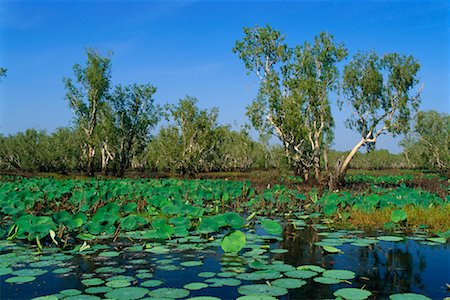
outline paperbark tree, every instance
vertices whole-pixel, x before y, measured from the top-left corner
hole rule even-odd
[[[358,52],[344,69],[344,81],[343,86],[345,101],[352,111],[352,115],[346,122],[347,127],[357,131],[362,137],[343,161],[336,166],[336,183],[342,182],[343,178],[354,155],[361,147],[368,143],[375,143],[380,135],[387,134],[395,135],[407,133],[410,127],[409,121],[420,103],[420,94],[422,87],[413,94],[412,90],[418,82],[417,76],[420,66],[416,59],[411,56],[400,55],[396,53],[386,54],[380,59],[374,51],[367,53]],[[341,108],[344,101],[340,100]]]
[[[87,56],[86,64],[84,67],[78,64],[74,65],[73,70],[75,78],[63,78],[67,92],[65,98],[68,100],[70,108],[74,111],[77,125],[81,127],[84,133],[86,147],[87,163],[87,176],[94,176],[95,170],[94,160],[96,148],[94,134],[97,124],[99,112],[104,104],[110,85],[110,77],[111,63],[109,57],[103,57],[95,50],[89,48],[86,52]]]

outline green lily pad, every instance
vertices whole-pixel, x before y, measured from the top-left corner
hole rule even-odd
[[[351,271],[345,270],[326,270],[328,271],[324,271],[322,275],[324,277],[328,277],[343,280],[349,280],[355,278],[355,273]]]
[[[106,293],[112,291],[112,289],[111,287],[103,286],[99,286],[95,287],[86,288],[84,292],[90,294],[99,294]]]
[[[319,273],[325,272],[323,271],[327,270],[319,266],[313,265],[302,265],[297,267],[297,270],[309,270]]]
[[[33,276],[13,276],[15,277],[11,277],[5,280],[5,282],[9,283],[20,284],[30,282],[35,280],[37,278]]]
[[[104,251],[106,252],[102,252],[98,255],[101,257],[116,257],[120,255],[120,252],[114,251]]]
[[[299,279],[285,278],[279,278],[281,279],[277,279],[271,282],[271,285],[289,289],[294,289],[299,288],[307,284],[307,282],[303,280]]]
[[[52,273],[57,274],[63,274],[71,272],[74,269],[70,268],[58,268],[54,270],[53,269]]]
[[[404,238],[396,236],[381,236],[377,237],[378,240],[390,242],[398,242],[404,240]]]
[[[11,273],[12,275],[21,276],[26,276],[24,277],[30,276],[34,276],[34,277],[42,275],[48,272],[47,270],[41,269],[21,269]]]
[[[74,296],[82,294],[83,293],[79,290],[75,289],[66,289],[59,292],[59,293],[67,297],[70,296]]]
[[[163,281],[159,280],[149,280],[142,282],[140,285],[144,287],[155,287],[159,286],[163,284]]]
[[[444,244],[446,243],[446,239],[442,237],[438,237],[440,238],[428,238],[427,240],[431,241],[432,242]]]
[[[220,245],[224,252],[229,253],[236,253],[240,251],[245,245],[246,244],[246,240],[245,236],[241,231],[237,230],[233,232],[232,232],[224,237],[222,240]]]
[[[285,277],[286,276],[294,278],[306,279],[311,278],[319,274],[315,272],[308,270],[296,270],[294,271],[290,271],[285,273]]]
[[[217,274],[213,272],[201,272],[196,275],[203,278],[210,278],[215,276]]]
[[[329,253],[341,253],[343,252],[339,249],[335,247],[331,246],[323,245],[325,246],[322,246],[325,251]]]
[[[270,220],[263,220],[261,223],[263,229],[265,230],[270,234],[272,234],[277,235],[282,233],[282,229],[283,229],[281,225],[278,221]]]
[[[131,282],[127,280],[121,279],[117,280],[113,280],[106,283],[106,286],[113,288],[120,288],[127,287],[131,285]]]
[[[232,286],[239,286],[241,283],[241,281],[237,279],[233,278],[210,278],[204,281],[207,283],[208,283],[212,284],[209,286],[213,287]]]
[[[316,282],[324,284],[336,284],[341,283],[341,280],[336,278],[326,277],[315,277],[313,280]]]
[[[191,290],[199,290],[208,287],[208,284],[207,284],[200,282],[191,282],[193,283],[189,283],[183,286],[184,289]]]
[[[13,269],[9,267],[0,267],[0,276],[7,275],[7,274],[11,274],[13,271]]]
[[[85,279],[81,281],[81,283],[87,286],[96,286],[100,285],[104,283],[104,280],[99,278],[88,278],[90,279]]]
[[[242,296],[237,298],[236,300],[275,300],[278,298],[272,297],[274,296],[262,295],[249,295],[247,296]]]
[[[369,291],[355,288],[343,288],[334,292],[334,296],[344,298],[342,299],[351,300],[362,300],[366,299],[373,294]]]
[[[43,296],[32,298],[32,300],[58,300],[59,298],[57,296],[53,295],[45,295],[47,296]]]
[[[277,297],[278,296],[286,295],[289,292],[286,288],[261,284],[252,284],[250,285],[245,285],[241,286],[238,288],[238,292],[243,295],[265,295]]]
[[[64,298],[64,300],[98,300],[102,299],[98,297],[93,295],[80,294],[80,295],[69,296],[69,297]]]
[[[129,300],[142,298],[148,294],[149,290],[144,288],[138,287],[124,287],[122,288],[114,289],[111,291],[106,293],[105,296],[108,298],[122,300],[129,299]]]
[[[425,296],[420,294],[408,293],[401,293],[397,294],[394,294],[389,296],[389,299],[392,300],[431,300],[431,298]]]
[[[188,296],[190,292],[189,291],[185,289],[175,288],[161,288],[150,291],[149,294],[151,297],[160,298],[170,298],[175,299],[180,298],[184,298]]]
[[[202,261],[183,261],[185,262],[181,262],[180,265],[186,267],[200,266],[204,264],[203,263]]]
[[[391,221],[395,223],[398,223],[407,219],[407,214],[404,210],[400,209],[396,210],[393,210],[391,214]]]

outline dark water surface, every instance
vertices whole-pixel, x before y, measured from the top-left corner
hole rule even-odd
[[[313,244],[327,237],[319,235],[311,226],[301,230],[285,229],[282,241],[270,243],[271,249],[282,248],[290,251],[282,254],[269,253],[269,261],[280,260],[295,267],[306,264],[313,264],[328,269],[344,269],[356,272],[356,278],[340,284],[327,285],[314,282],[312,278],[306,280],[308,284],[297,289],[290,289],[288,294],[279,299],[318,299],[335,298],[332,293],[340,288],[349,287],[363,288],[373,293],[372,299],[387,299],[391,294],[408,292],[422,294],[434,299],[442,299],[450,295],[445,283],[450,283],[450,266],[449,243],[440,245],[428,245],[408,238],[400,242],[387,242],[381,241],[368,247],[353,246],[347,243],[337,247],[344,252],[340,254],[324,254],[322,247]],[[221,272],[223,261],[235,261],[235,265],[243,262],[243,255],[236,257],[224,254],[216,245],[202,250],[178,250],[165,254],[156,254],[145,252],[134,252],[122,251],[118,257],[99,257],[95,254],[84,255],[78,254],[53,266],[40,268],[51,271],[29,283],[19,284],[9,284],[4,281],[12,276],[11,274],[0,276],[1,288],[0,293],[1,299],[29,299],[39,296],[56,294],[65,289],[77,289],[83,292],[86,288],[80,281],[86,278],[86,274],[92,274],[103,279],[116,275],[124,275],[135,276],[138,269],[150,270],[153,274],[153,278],[164,281],[163,285],[148,290],[164,287],[182,288],[186,284],[192,282],[204,282],[206,278],[198,277],[198,272]],[[189,297],[200,296],[214,296],[223,299],[234,299],[242,295],[237,292],[238,286],[224,286],[222,287],[210,287],[190,292]],[[94,271],[98,268],[107,266],[125,268],[124,272],[113,274],[99,274]],[[180,262],[199,259],[203,261],[203,266],[180,267]],[[59,275],[50,272],[56,268],[70,266],[74,271]],[[22,265],[14,265],[13,269],[29,268],[26,263]],[[136,279],[131,284],[138,287],[140,282],[148,279]],[[252,282],[242,280],[241,284],[264,283],[267,281]],[[179,269],[169,271],[164,265],[169,265]],[[365,237],[363,233],[357,232],[354,236]],[[11,250],[5,249],[1,252],[4,254]],[[101,298],[105,294],[96,294]],[[167,258],[173,261],[168,263]],[[245,262],[242,266],[247,268]],[[118,244],[119,249],[123,246]]]

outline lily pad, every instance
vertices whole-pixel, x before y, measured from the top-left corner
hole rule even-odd
[[[297,267],[297,270],[309,270],[319,273],[325,272],[323,271],[327,270],[319,266],[313,265],[302,265]]]
[[[140,285],[144,287],[155,287],[159,286],[163,284],[163,281],[159,280],[149,280],[142,282]]]
[[[342,299],[351,300],[362,300],[366,299],[373,294],[369,291],[355,288],[343,288],[334,292],[334,296],[344,298]]]
[[[396,209],[398,210],[393,210],[391,214],[391,221],[395,223],[398,223],[407,219],[407,214],[404,210],[400,209]]]
[[[322,246],[325,251],[329,253],[341,253],[343,252],[339,249],[335,247],[331,246],[323,245],[325,246]]]
[[[204,264],[203,263],[202,261],[183,261],[185,262],[181,262],[180,265],[186,267],[200,266]]]
[[[15,277],[11,277],[5,280],[5,282],[9,283],[20,284],[30,282],[35,280],[37,278],[33,276],[13,276]]]
[[[327,277],[343,280],[349,280],[355,278],[355,273],[351,271],[345,270],[328,270],[324,272],[323,272],[322,276]]]
[[[277,279],[271,282],[271,285],[289,289],[294,289],[299,288],[307,284],[307,282],[303,280],[299,279],[285,278],[279,278],[281,279]]]
[[[316,282],[324,284],[336,284],[341,283],[341,280],[336,278],[326,277],[315,277],[313,280]]]
[[[175,288],[161,288],[150,291],[149,294],[151,297],[160,298],[171,298],[175,299],[180,298],[184,298],[188,296],[190,292],[189,291],[185,289]]]
[[[241,231],[237,230],[225,236],[222,240],[220,245],[224,252],[229,253],[236,253],[240,251],[245,245],[246,244],[246,240],[245,236]]]
[[[318,275],[318,273],[308,270],[297,270],[293,271],[290,271],[285,273],[285,277],[286,276],[294,278],[306,279],[311,278],[317,275]]]
[[[88,278],[90,279],[85,279],[81,281],[81,283],[87,286],[96,286],[100,285],[104,283],[104,280],[99,278]]]
[[[265,230],[270,234],[272,234],[277,235],[282,233],[282,229],[283,229],[281,225],[278,221],[270,220],[263,220],[261,223],[263,229]]]
[[[431,300],[431,298],[425,296],[420,294],[410,293],[400,293],[398,294],[394,294],[390,296],[389,295],[389,299],[394,300]]]
[[[390,242],[398,242],[404,240],[404,238],[403,237],[393,236],[380,236],[376,238],[378,239],[378,240]]]
[[[99,294],[106,293],[112,291],[112,289],[111,287],[103,286],[99,286],[95,287],[86,288],[84,292],[90,294]]]
[[[208,284],[207,284],[200,282],[191,282],[193,283],[189,283],[183,286],[184,289],[191,290],[199,290],[208,287]]]
[[[289,291],[287,289],[282,287],[272,286],[264,284],[252,284],[250,285],[245,285],[241,286],[238,288],[238,292],[243,295],[265,295],[277,297],[278,296],[286,295]]]
[[[118,288],[106,293],[105,296],[108,298],[121,300],[130,299],[130,300],[143,298],[144,296],[148,294],[149,290],[144,288],[138,287],[125,287],[121,288]]]
[[[113,280],[106,283],[106,286],[113,288],[120,288],[127,287],[131,285],[131,282],[127,280],[121,279],[117,280]]]

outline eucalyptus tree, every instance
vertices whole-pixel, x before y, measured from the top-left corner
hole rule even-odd
[[[340,99],[340,107],[345,103],[351,110],[351,117],[347,119],[346,126],[358,132],[361,138],[342,162],[338,162],[335,179],[339,182],[343,179],[349,164],[357,151],[367,143],[376,143],[378,137],[384,134],[398,135],[407,133],[410,128],[410,120],[412,115],[417,109],[420,102],[420,96],[421,88],[414,92],[412,91],[418,82],[417,76],[420,66],[417,60],[412,56],[400,55],[396,53],[385,54],[381,59],[374,51],[369,52],[358,52],[344,69],[343,85],[344,99]]]
[[[448,113],[440,113],[431,109],[430,111],[421,111],[416,115],[414,125],[412,132],[405,137],[401,142],[406,158],[415,166],[446,172],[450,171],[450,117]]]
[[[166,120],[172,120],[173,123],[160,129],[159,133],[149,145],[147,149],[149,164],[159,169],[177,171],[184,175],[191,175],[208,169],[208,160],[216,147],[214,141],[217,125],[218,109],[214,108],[210,110],[198,108],[197,104],[198,100],[193,97],[187,96],[183,99],[180,99],[177,104],[167,105]]]
[[[312,162],[316,179],[319,180],[321,176],[321,158],[324,154],[324,162],[328,161],[326,149],[333,140],[333,134],[334,120],[332,115],[330,106],[329,93],[338,90],[339,86],[339,72],[336,64],[340,62],[347,56],[347,51],[343,44],[334,43],[333,36],[325,32],[322,32],[316,36],[312,45],[306,41],[303,45],[295,47],[292,63],[288,65],[288,77],[286,80],[291,96],[300,106],[301,119],[304,120],[304,125],[311,152]],[[328,166],[325,162],[326,171],[328,172]]]
[[[113,135],[112,139],[116,141],[116,144],[109,148],[115,147],[114,156],[110,155],[111,157],[115,158],[117,166],[115,175],[121,177],[123,176],[126,169],[130,163],[131,157],[136,149],[141,149],[136,152],[141,152],[147,143],[150,135],[150,130],[154,128],[158,122],[160,117],[160,108],[154,104],[153,96],[157,89],[150,84],[144,84],[140,85],[135,84],[124,86],[119,85],[115,87],[114,93],[110,96],[111,116],[114,128],[109,134],[109,136]]]
[[[316,180],[320,178],[321,168],[321,156],[333,137],[333,123],[328,94],[338,88],[339,73],[336,65],[346,57],[347,51],[342,44],[335,43],[331,35],[323,32],[316,37],[312,45],[307,42],[291,50],[284,42],[285,36],[268,26],[264,27],[256,27],[252,28],[244,28],[244,37],[242,41],[237,41],[233,50],[243,61],[249,72],[254,72],[260,81],[258,96],[247,109],[247,113],[254,127],[261,132],[275,134],[283,144],[286,156],[298,175],[302,174],[304,178],[308,180],[310,170],[314,168]]]
[[[284,84],[288,70],[286,65],[293,54],[285,42],[285,36],[279,31],[268,26],[262,27],[257,26],[252,28],[244,27],[244,38],[240,41],[236,41],[233,51],[244,63],[249,73],[255,73],[260,83],[258,94],[255,100],[247,108],[247,114],[253,126],[262,133],[269,133],[277,136],[283,145],[286,156],[297,174],[303,173],[307,178],[308,170],[308,148],[305,142],[306,132],[302,125],[304,121],[301,112],[301,105],[288,93],[287,88]]]
[[[99,113],[103,106],[107,97],[110,85],[111,62],[109,57],[103,57],[95,50],[89,48],[86,52],[87,58],[85,65],[75,64],[73,68],[74,75],[74,79],[70,78],[63,78],[67,92],[65,97],[69,103],[69,107],[74,111],[77,125],[84,131],[84,141],[86,146],[87,172],[88,176],[93,176],[95,171],[95,152],[96,146],[94,133],[98,122]]]

